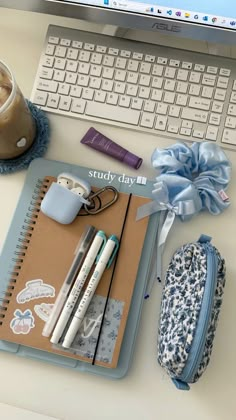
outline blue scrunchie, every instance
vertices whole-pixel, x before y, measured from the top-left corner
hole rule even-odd
[[[193,143],[190,147],[181,142],[165,149],[156,149],[153,153],[151,160],[154,168],[157,169],[160,175],[155,180],[163,182],[167,185],[170,203],[174,205],[177,201],[192,198],[196,204],[198,211],[203,210],[207,210],[212,214],[218,214],[229,205],[229,201],[224,201],[219,193],[221,191],[225,191],[230,180],[231,170],[231,165],[224,152],[218,145],[210,142],[203,142],[199,143]],[[184,215],[180,218],[184,219]]]
[[[212,214],[216,215],[220,213],[229,206],[229,201],[224,191],[228,186],[230,180],[231,170],[231,165],[224,152],[218,145],[210,142],[203,142],[199,143],[193,143],[190,147],[183,143],[177,143],[170,147],[163,149],[156,149],[153,153],[151,160],[154,168],[157,169],[159,174],[154,185],[153,196],[153,201],[140,207],[137,212],[137,220],[150,215],[156,212],[160,212],[160,218],[159,229],[157,237],[157,256],[156,277],[161,279],[161,259],[167,237],[176,216],[179,216],[183,221],[189,219],[196,214],[203,210],[207,210]]]

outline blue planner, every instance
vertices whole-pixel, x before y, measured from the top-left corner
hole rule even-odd
[[[41,158],[34,160],[29,167],[24,184],[2,251],[0,259],[0,290],[4,296],[9,284],[9,269],[14,267],[12,260],[14,257],[14,253],[19,247],[19,238],[23,237],[22,227],[30,213],[34,210],[34,201],[37,200],[37,185],[41,183],[46,176],[55,177],[62,173],[70,173],[80,177],[96,188],[102,188],[106,185],[110,185],[116,188],[119,192],[140,197],[152,198],[153,182],[148,180],[144,186],[140,177],[128,176],[124,173],[120,175],[107,170],[107,172],[91,168],[83,167],[62,162],[48,160]],[[20,335],[16,336],[16,342],[6,340],[1,334],[1,324],[4,323],[4,314],[0,322],[0,350],[16,354],[19,356],[35,359],[54,364],[63,367],[67,367],[79,371],[84,371],[114,379],[122,378],[128,371],[132,358],[144,299],[145,291],[151,270],[153,255],[157,234],[159,217],[158,214],[154,214],[149,219],[148,225],[140,259],[125,328],[118,359],[118,364],[114,367],[108,368],[104,365],[96,365],[80,360],[51,352],[40,350],[35,346],[24,345],[22,341],[18,341]],[[113,310],[120,310],[119,302],[114,301]],[[18,333],[14,319],[10,328]],[[94,305],[99,305],[99,296],[95,296]],[[22,289],[21,296],[23,296],[24,289],[22,284]],[[18,303],[21,303],[19,294]]]

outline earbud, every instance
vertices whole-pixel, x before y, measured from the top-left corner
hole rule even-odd
[[[79,187],[72,188],[71,191],[72,192],[75,194],[83,197],[85,194],[85,192],[83,188],[78,186]]]
[[[66,189],[71,189],[73,187],[73,183],[72,180],[71,180],[67,178],[59,178],[57,181],[57,183],[63,187],[68,188]]]

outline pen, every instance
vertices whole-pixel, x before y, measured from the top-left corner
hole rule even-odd
[[[65,305],[57,322],[50,341],[55,344],[58,343],[62,335],[68,321],[75,305],[85,282],[95,260],[98,254],[102,252],[106,242],[106,237],[104,232],[100,230],[97,233],[89,249],[86,257],[76,279],[68,298],[67,299]]]
[[[98,261],[94,271],[77,309],[69,327],[62,344],[63,347],[68,348],[70,347],[83,320],[88,307],[91,300],[94,294],[100,280],[105,269],[110,267],[117,251],[119,246],[119,242],[116,236],[112,235],[108,240],[103,250],[98,259]]]
[[[46,337],[49,337],[55,325],[64,304],[69,292],[72,285],[81,266],[84,257],[95,235],[96,231],[96,227],[88,225],[90,226],[86,226],[85,230],[75,250],[75,256],[72,263],[64,282],[60,290],[55,302],[51,313],[48,319],[43,328],[42,335]]]

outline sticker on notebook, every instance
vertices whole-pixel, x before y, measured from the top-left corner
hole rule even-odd
[[[46,322],[47,321],[49,317],[51,312],[54,305],[53,304],[43,303],[39,304],[41,305],[36,305],[34,306],[34,310],[38,317],[44,321]]]
[[[36,299],[48,297],[54,297],[55,295],[55,291],[54,287],[50,285],[43,282],[44,281],[40,279],[37,279],[26,282],[26,286],[22,291],[18,293],[16,300],[17,300],[17,303],[24,303]]]
[[[23,334],[25,335],[29,333],[31,329],[35,327],[34,318],[32,314],[31,310],[28,309],[23,312],[19,309],[16,309],[14,313],[14,317],[12,320],[10,324],[10,328],[11,328],[14,334]]]

